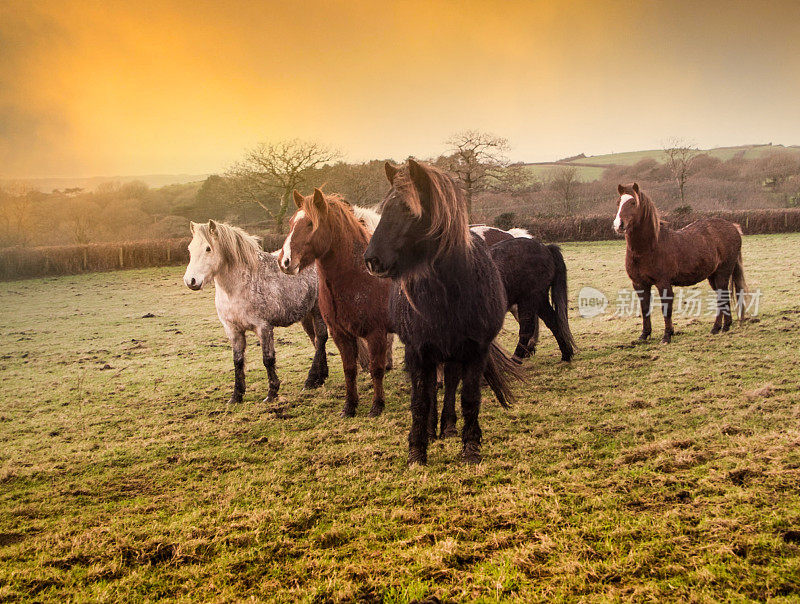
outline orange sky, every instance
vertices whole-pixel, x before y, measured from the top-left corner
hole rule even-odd
[[[686,137],[703,147],[758,142],[800,144],[800,2],[673,1],[622,2],[598,0],[582,2],[444,1],[370,2],[325,0],[284,2],[102,1],[3,0],[0,4],[0,177],[68,176],[223,171],[255,142],[288,137],[312,139],[340,148],[349,160],[437,155],[450,133],[468,128],[492,131],[511,139],[513,160],[539,161],[585,152],[590,154],[658,147],[669,137]]]

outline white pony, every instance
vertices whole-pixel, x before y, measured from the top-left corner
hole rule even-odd
[[[321,386],[328,375],[326,344],[328,333],[317,304],[318,284],[316,269],[310,267],[298,276],[288,276],[281,272],[274,255],[261,251],[257,238],[236,227],[211,220],[207,223],[191,223],[192,240],[189,245],[190,260],[184,276],[186,286],[196,291],[213,280],[215,287],[215,304],[219,318],[232,345],[235,374],[234,390],[229,403],[242,402],[245,388],[244,357],[247,331],[254,331],[260,339],[264,364],[269,376],[269,390],[265,401],[273,401],[277,396],[280,384],[275,367],[274,327],[285,327],[300,321],[315,348],[315,355],[304,388],[315,388]]]

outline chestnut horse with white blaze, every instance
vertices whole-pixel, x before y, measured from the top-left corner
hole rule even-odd
[[[635,182],[628,185],[618,185],[618,209],[613,225],[616,233],[624,233],[627,242],[626,269],[640,300],[644,327],[638,340],[646,340],[651,334],[650,304],[652,286],[656,286],[660,295],[665,327],[662,343],[669,343],[674,332],[672,320],[673,298],[673,286],[692,286],[707,278],[717,295],[717,314],[711,333],[728,331],[732,322],[731,303],[731,290],[737,305],[737,313],[740,321],[744,320],[744,298],[746,287],[741,253],[742,233],[739,225],[720,218],[702,218],[679,230],[674,230],[661,223],[657,208]]]
[[[352,207],[337,195],[325,195],[316,188],[313,195],[305,197],[295,190],[294,199],[298,209],[290,220],[290,231],[278,256],[278,262],[284,273],[296,275],[311,264],[315,264],[319,279],[319,308],[341,356],[346,383],[346,398],[342,415],[349,418],[355,415],[358,399],[356,378],[357,374],[358,339],[363,338],[367,343],[370,359],[369,367],[374,389],[373,402],[369,415],[375,417],[381,414],[384,408],[383,380],[389,356],[389,282],[371,275],[367,270],[363,256],[370,239],[367,229],[354,213]]]

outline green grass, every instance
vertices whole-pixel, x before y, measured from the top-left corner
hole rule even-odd
[[[649,150],[615,153],[593,156],[571,162],[575,164],[587,164],[632,165],[642,160],[651,158],[661,163],[665,162],[662,149]],[[702,152],[725,161],[732,158],[743,151],[745,159],[756,159],[769,152],[784,149],[783,145],[745,145],[741,146],[713,148]],[[790,151],[800,154],[800,150],[796,147],[788,147]]]
[[[278,331],[278,369],[283,383],[280,403],[262,403],[268,384],[256,350],[250,349],[246,402],[226,408],[232,377],[231,354],[215,315],[211,291],[190,292],[181,284],[179,267],[0,283],[0,600],[77,601],[155,600],[406,601],[435,597],[455,601],[646,600],[655,601],[782,600],[800,599],[800,550],[788,531],[800,530],[800,447],[797,336],[800,319],[800,272],[795,261],[800,235],[746,237],[744,255],[749,284],[764,291],[760,317],[722,336],[709,336],[710,320],[676,317],[677,334],[670,346],[629,344],[640,328],[635,318],[571,319],[580,351],[572,365],[559,364],[553,338],[545,331],[536,357],[525,364],[530,381],[507,413],[486,392],[482,414],[484,463],[474,468],[458,464],[459,443],[453,439],[432,444],[427,467],[406,467],[409,386],[400,370],[387,376],[387,410],[380,419],[368,419],[368,380],[361,376],[362,404],[355,420],[339,419],[344,379],[332,345],[330,382],[320,392],[299,392],[313,352],[298,327]],[[581,286],[592,285],[610,294],[628,285],[623,269],[624,243],[618,241],[564,245],[573,303]],[[510,318],[501,339],[510,349],[516,324]]]
[[[561,166],[547,165],[525,165],[530,175],[541,181],[548,182],[552,177],[554,171],[558,170]],[[582,182],[591,182],[600,179],[605,169],[596,167],[584,166],[573,164],[577,169],[577,178]]]

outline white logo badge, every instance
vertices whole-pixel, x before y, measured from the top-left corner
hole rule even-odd
[[[579,313],[582,318],[591,318],[602,314],[606,309],[608,305],[608,299],[602,292],[592,287],[586,286],[579,291],[578,298],[578,307]]]

